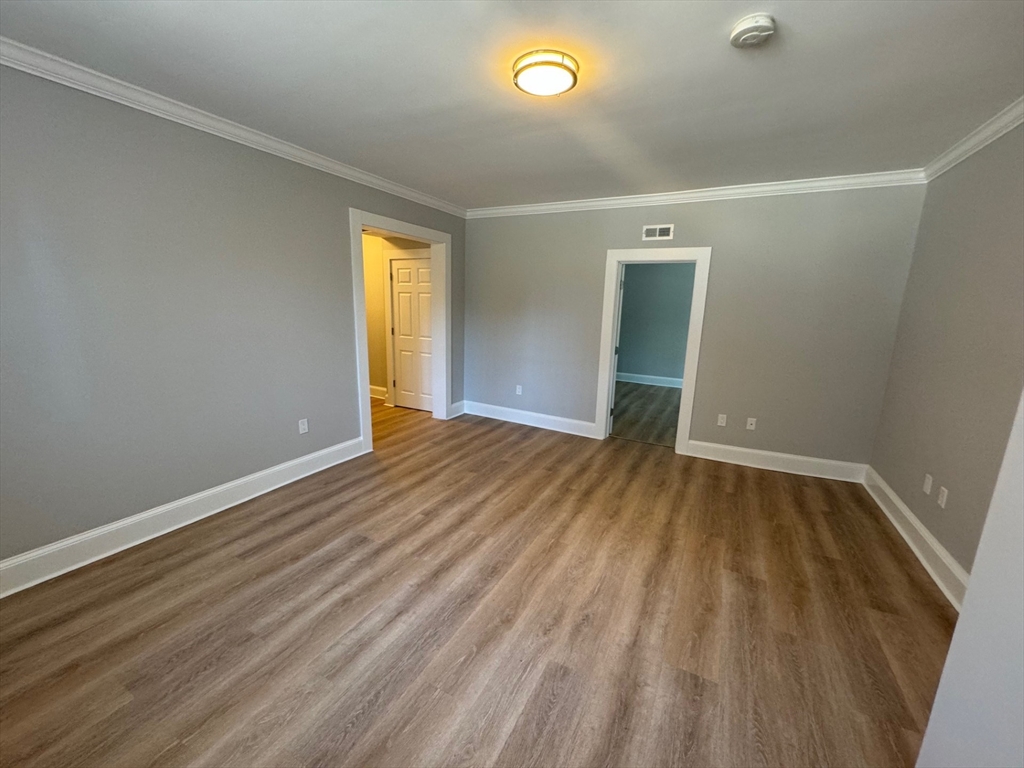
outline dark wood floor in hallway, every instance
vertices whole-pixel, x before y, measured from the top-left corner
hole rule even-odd
[[[911,766],[929,713],[956,615],[862,487],[681,457],[660,447],[618,440],[597,441],[474,417],[440,423],[423,413],[374,406],[376,451],[0,602],[0,763],[4,766],[628,766]]]
[[[614,409],[611,436],[671,447],[675,446],[680,405],[681,389],[640,384],[616,380],[614,395]]]

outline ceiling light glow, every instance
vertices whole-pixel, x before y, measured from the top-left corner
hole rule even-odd
[[[513,65],[513,82],[521,90],[529,94],[539,96],[555,96],[567,92],[576,86],[578,79],[579,65],[575,58],[562,52],[553,50],[536,50],[519,57]]]

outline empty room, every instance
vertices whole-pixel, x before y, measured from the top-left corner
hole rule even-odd
[[[0,0],[0,766],[412,767],[467,766],[1024,767],[1024,0],[614,1]]]

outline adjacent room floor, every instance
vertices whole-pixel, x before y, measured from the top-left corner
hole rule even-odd
[[[615,387],[611,436],[659,445],[674,447],[679,416],[681,389],[619,381],[615,381]]]
[[[635,441],[597,441],[474,417],[440,423],[427,414],[374,405],[375,453],[336,467],[0,602],[0,761],[4,765],[178,766],[660,765],[911,765],[916,755],[956,616],[902,540],[860,486],[693,459]]]

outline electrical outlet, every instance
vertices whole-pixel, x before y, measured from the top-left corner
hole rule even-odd
[[[929,474],[925,474],[924,477],[923,489],[924,493],[930,495],[932,489],[933,477]]]
[[[517,384],[516,389],[516,395],[522,395],[522,386]]]
[[[752,431],[756,429],[756,418],[748,417],[746,424],[746,429]]]
[[[718,414],[717,425],[723,427],[727,425],[727,414]]]
[[[945,508],[948,496],[948,492],[946,488],[940,486],[937,496],[937,503],[941,508]]]
[[[300,435],[301,434],[305,434],[309,432],[308,424],[308,420],[304,418],[304,419],[299,420],[298,425]]]

